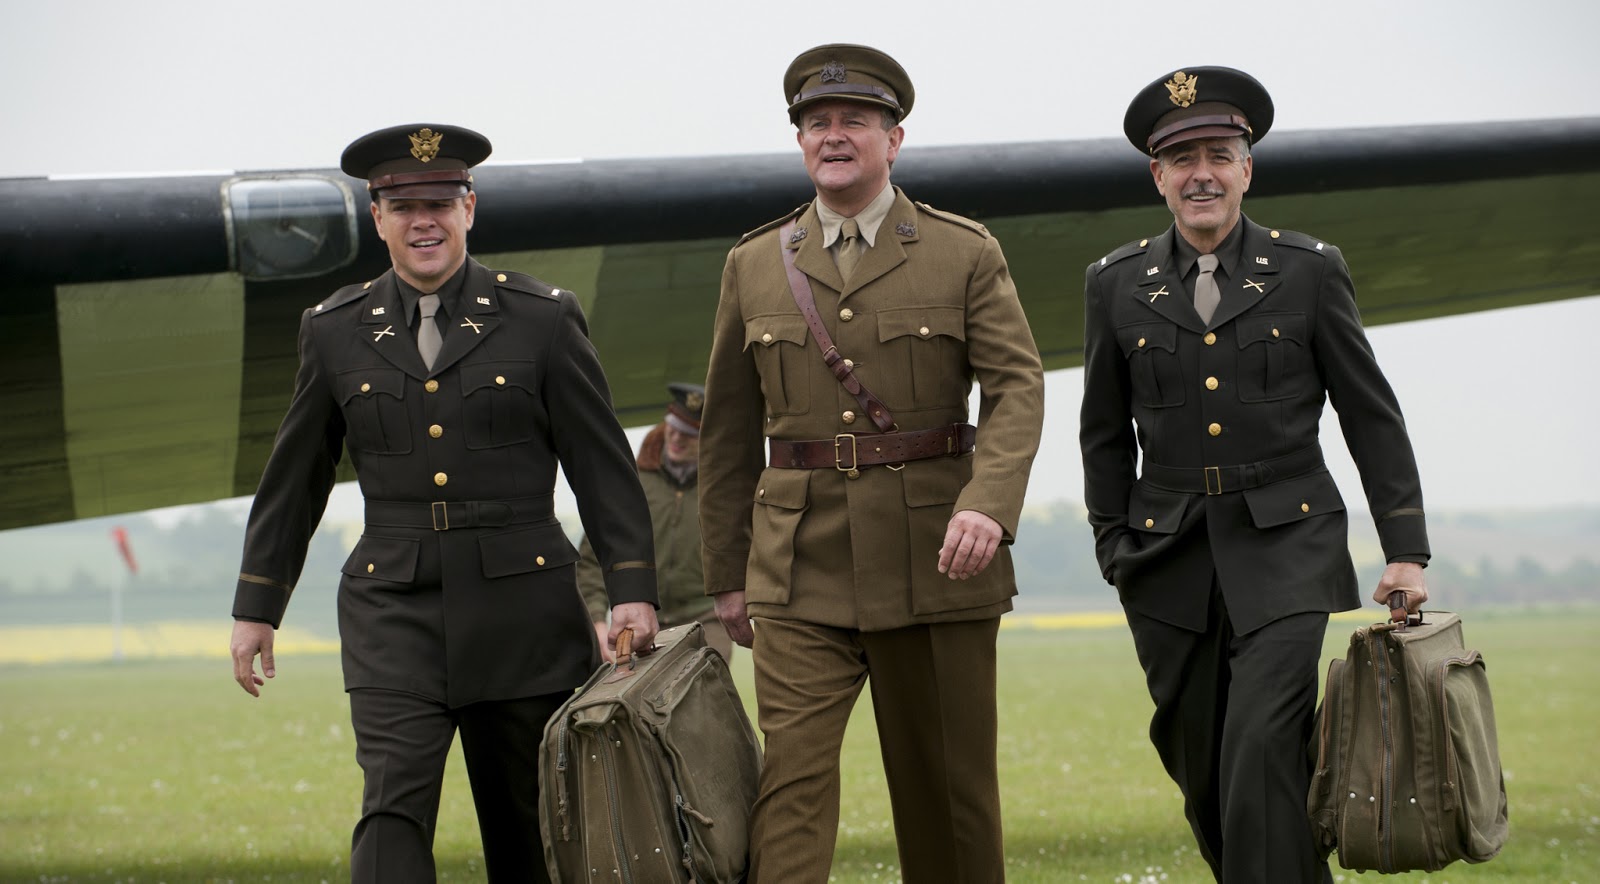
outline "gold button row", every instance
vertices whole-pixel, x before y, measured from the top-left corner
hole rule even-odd
[[[840,309],[839,316],[841,320],[847,322],[852,320],[854,315],[853,311],[849,308]]]
[[[1213,376],[1207,378],[1205,381],[1205,385],[1207,389],[1213,391],[1217,390],[1219,386],[1219,380]]]
[[[434,481],[437,486],[443,486],[447,484],[448,480],[447,474],[443,472],[437,472],[434,477]]]
[[[763,334],[761,339],[763,343],[771,343],[774,337],[769,333]]]
[[[852,424],[856,418],[855,412],[847,410],[842,413],[841,418],[845,424]]]
[[[1214,437],[1220,435],[1222,431],[1222,426],[1218,423],[1210,423],[1207,429],[1210,435]]]
[[[1215,344],[1217,339],[1215,333],[1208,332],[1203,338],[1204,343],[1209,346]]]
[[[424,389],[429,393],[433,393],[438,391],[439,387],[438,381],[430,379],[424,383]]]

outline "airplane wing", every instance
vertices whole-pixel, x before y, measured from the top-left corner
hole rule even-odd
[[[0,529],[253,494],[292,389],[298,316],[337,287],[382,273],[388,258],[367,217],[365,188],[334,170],[160,177],[0,180],[0,323],[5,382],[0,388]],[[1366,322],[1373,325],[1600,293],[1600,170],[1600,117],[1555,120],[1277,133],[1256,149],[1256,172],[1246,209],[1255,218],[1313,234],[1339,246],[1350,262]],[[798,156],[778,155],[481,166],[475,172],[480,199],[470,251],[489,267],[524,271],[580,294],[624,424],[654,421],[664,406],[667,380],[703,378],[722,264],[736,236],[811,198]],[[1116,246],[1161,232],[1171,222],[1141,156],[1120,139],[906,149],[894,178],[914,199],[982,220],[1001,241],[1048,369],[1082,364],[1082,268]]]

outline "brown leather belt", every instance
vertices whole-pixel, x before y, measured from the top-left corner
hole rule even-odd
[[[1228,466],[1176,468],[1163,466],[1146,461],[1141,468],[1140,480],[1162,490],[1215,495],[1255,488],[1277,481],[1308,473],[1323,466],[1323,456],[1319,445],[1313,445],[1287,455],[1254,463]]]
[[[365,500],[365,522],[367,526],[388,527],[431,528],[436,531],[478,527],[496,527],[554,520],[553,494],[493,501],[418,502]]]
[[[907,462],[965,454],[973,450],[975,439],[975,426],[959,423],[924,430],[886,433],[840,434],[830,439],[799,441],[769,439],[770,467],[794,469],[818,469],[831,468],[846,472],[876,465],[901,465]]]

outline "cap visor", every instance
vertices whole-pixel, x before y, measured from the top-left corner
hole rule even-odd
[[[390,186],[374,192],[372,196],[390,199],[451,199],[465,196],[469,191],[468,185],[457,182],[425,182]]]

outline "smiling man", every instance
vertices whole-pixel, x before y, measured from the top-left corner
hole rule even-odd
[[[753,884],[819,884],[828,880],[839,820],[839,751],[848,716],[864,683],[870,682],[905,882],[912,884],[989,884],[1005,879],[996,762],[995,642],[999,621],[1016,591],[1009,553],[1041,429],[1043,380],[1039,357],[999,245],[980,224],[911,201],[889,182],[914,96],[909,76],[891,57],[868,47],[839,44],[812,48],[795,59],[784,76],[784,96],[817,200],[745,236],[728,255],[716,318],[701,439],[701,516],[707,589],[733,639],[753,649],[760,726],[766,735],[765,760],[752,826]],[[972,380],[982,388],[978,427],[967,424]]]
[[[1274,120],[1271,98],[1252,76],[1226,67],[1191,67],[1162,76],[1139,93],[1124,116],[1125,135],[1142,152],[1175,221],[1166,232],[1120,247],[1087,268],[1085,292],[1085,385],[1080,424],[1086,503],[1104,576],[1118,589],[1156,708],[1149,732],[1167,770],[1183,791],[1186,816],[1216,879],[1227,884],[1327,882],[1329,869],[1313,843],[1305,810],[1310,771],[1306,748],[1316,699],[1318,662],[1330,613],[1360,605],[1342,498],[1323,462],[1318,429],[1326,398],[1335,405],[1389,564],[1373,596],[1381,604],[1400,591],[1413,611],[1427,598],[1422,570],[1429,553],[1417,466],[1398,404],[1364,336],[1346,263],[1335,246],[1304,234],[1259,226],[1240,213],[1254,170],[1251,150]]]
[[[602,570],[616,629],[634,627],[639,645],[648,647],[657,629],[650,515],[575,295],[519,273],[486,269],[466,254],[477,201],[470,169],[490,154],[489,141],[467,128],[413,125],[380,130],[352,142],[341,159],[345,173],[368,181],[372,217],[393,267],[373,280],[343,288],[302,315],[295,390],[252,506],[235,600],[231,650],[236,681],[253,696],[276,674],[273,641],[331,488],[342,448],[348,451],[365,500],[365,530],[344,568],[337,597],[343,669],[365,792],[352,843],[351,878],[358,882],[432,882],[435,874],[431,851],[446,757],[458,731],[478,815],[489,881],[547,882],[538,821],[537,751],[545,721],[598,664],[594,634],[575,586],[575,551],[552,511],[558,461],[575,493]]]

